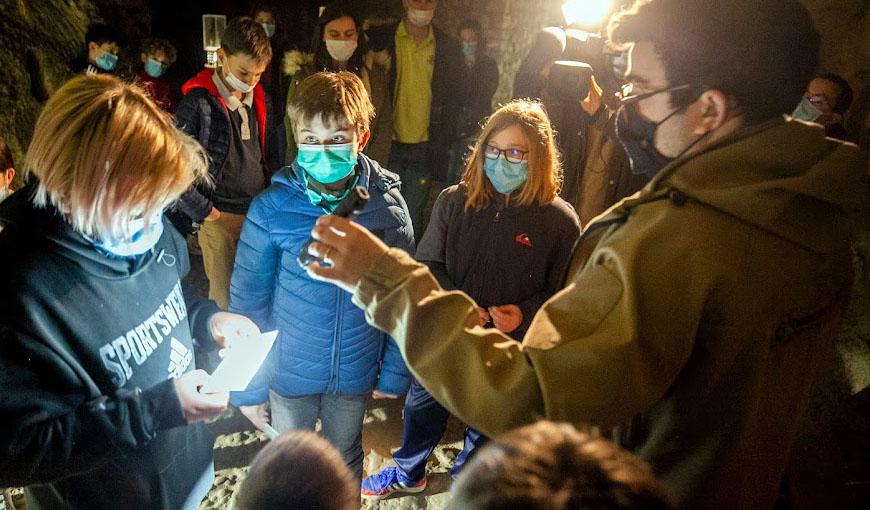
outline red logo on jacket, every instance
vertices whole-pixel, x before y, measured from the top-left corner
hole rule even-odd
[[[528,235],[529,234],[522,233],[524,234],[519,234],[515,237],[515,241],[526,246],[531,247],[532,245],[531,241]]]

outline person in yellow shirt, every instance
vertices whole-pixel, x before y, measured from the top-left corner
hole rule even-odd
[[[378,27],[369,31],[369,47],[376,52],[386,50],[390,61],[389,93],[393,106],[393,137],[387,167],[400,175],[402,182],[402,193],[408,205],[415,231],[423,233],[426,222],[424,216],[433,179],[441,182],[446,181],[449,143],[455,133],[460,81],[462,74],[463,58],[458,42],[432,24],[438,0],[403,0],[405,15],[399,23]]]

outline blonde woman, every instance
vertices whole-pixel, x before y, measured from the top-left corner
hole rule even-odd
[[[498,109],[486,123],[467,164],[462,182],[444,190],[435,202],[430,223],[417,249],[416,259],[426,264],[444,289],[463,291],[477,303],[480,326],[494,327],[520,341],[539,307],[561,287],[574,244],[580,233],[579,221],[571,206],[558,197],[561,174],[549,121],[540,104],[529,101],[515,101]],[[425,470],[426,461],[443,434],[449,413],[415,380],[405,401],[403,445],[392,455],[397,464],[363,480],[362,496],[369,499],[381,499],[395,492],[420,492],[426,487]],[[475,430],[467,426],[464,445],[450,473],[455,476],[476,447],[487,440]]]
[[[200,146],[184,134],[138,89],[110,76],[78,77],[68,82],[53,95],[39,117],[24,165],[31,177],[27,185],[0,205],[0,304],[0,480],[0,486],[26,486],[28,508],[107,509],[191,509],[197,507],[213,482],[212,437],[201,421],[218,415],[226,406],[227,394],[201,391],[209,376],[193,366],[193,345],[212,346],[235,333],[256,334],[257,327],[240,315],[218,312],[217,306],[192,294],[180,283],[189,268],[185,242],[162,217],[162,210],[205,173],[207,162]]]

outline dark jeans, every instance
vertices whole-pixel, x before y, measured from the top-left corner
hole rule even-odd
[[[414,379],[405,400],[403,430],[403,441],[401,447],[393,454],[393,458],[401,475],[409,481],[417,482],[425,476],[425,468],[427,460],[443,436],[450,413],[433,398],[426,389]],[[455,478],[465,464],[473,455],[476,448],[486,443],[488,439],[470,426],[465,429],[463,449],[456,458],[450,473]]]
[[[408,206],[416,240],[422,239],[423,231],[425,226],[424,215],[429,196],[432,178],[432,167],[428,142],[409,144],[400,143],[394,141],[391,146],[389,160],[387,169],[399,175],[401,179],[401,193]]]

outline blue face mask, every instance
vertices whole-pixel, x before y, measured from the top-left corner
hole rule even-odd
[[[475,54],[477,47],[477,41],[466,42],[462,41],[462,51],[463,55],[468,56]]]
[[[818,107],[816,107],[805,95],[792,114],[793,118],[809,122],[814,122],[824,114]]]
[[[104,52],[96,59],[95,63],[98,67],[104,71],[113,71],[118,61],[118,57],[110,52]]]
[[[342,200],[347,197],[351,190],[355,187],[360,177],[356,176],[347,188],[341,193],[337,195],[333,195],[328,193],[320,192],[312,188],[310,183],[311,177],[306,175],[306,181],[307,185],[305,190],[309,200],[312,204],[321,208],[328,214],[331,214],[335,211]]]
[[[528,179],[528,162],[513,163],[508,161],[502,155],[497,159],[484,158],[484,169],[486,174],[496,191],[502,194],[507,194],[512,192],[521,186]]]
[[[330,144],[326,145],[314,144],[297,144],[298,151],[296,161],[305,170],[308,176],[321,183],[328,184],[341,180],[352,173],[357,163],[357,156],[355,152],[355,144]]]
[[[274,34],[276,29],[276,25],[275,24],[265,23],[260,23],[264,30],[267,36],[267,38],[271,38]]]
[[[158,78],[163,75],[164,71],[164,67],[162,63],[152,58],[148,58],[144,65],[144,70],[150,77],[154,78]]]
[[[114,255],[122,257],[129,257],[144,254],[156,245],[163,233],[163,225],[160,212],[147,221],[143,218],[141,218],[131,221],[130,227],[131,233],[129,238],[111,239],[105,239],[98,241],[93,241],[95,246],[102,251]]]

